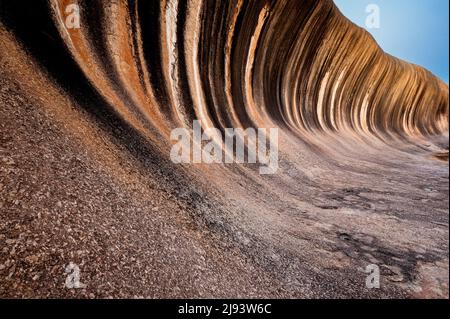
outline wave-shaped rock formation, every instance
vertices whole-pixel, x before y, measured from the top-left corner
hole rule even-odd
[[[201,0],[125,1],[75,0],[27,1],[0,0],[0,297],[282,297],[448,297],[448,86],[427,71],[385,54],[367,32],[348,21],[331,1],[298,0],[211,1]],[[279,128],[279,162],[276,174],[261,175],[257,164],[175,164],[170,160],[171,132],[174,128],[191,128],[195,119],[205,128]],[[66,289],[64,268],[70,262],[78,264],[85,289]],[[381,288],[366,289],[366,268],[370,263],[380,266]],[[68,5],[75,4],[80,8],[80,28],[67,28]]]

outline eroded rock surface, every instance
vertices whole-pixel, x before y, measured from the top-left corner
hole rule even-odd
[[[297,297],[301,298],[340,297],[398,298],[407,297],[448,297],[449,248],[448,207],[448,86],[423,69],[386,55],[366,32],[346,20],[331,1],[241,1],[170,0],[160,1],[0,1],[0,297]],[[170,130],[179,127],[190,128],[195,118],[205,127],[228,128],[279,127],[279,169],[274,175],[260,175],[256,164],[174,165],[170,159]],[[67,289],[65,268],[71,261],[79,266],[85,289]],[[75,3],[81,7],[80,29],[66,29],[66,5]],[[370,264],[378,265],[381,272],[381,289],[367,289],[365,268]]]

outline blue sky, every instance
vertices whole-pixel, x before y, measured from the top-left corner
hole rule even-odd
[[[448,84],[449,80],[449,0],[333,0],[345,16],[358,25],[369,31],[375,38],[384,51],[399,58],[422,66],[434,73]],[[371,14],[366,12],[366,7],[370,4],[377,4],[380,10],[380,28],[367,28],[365,23],[367,16]]]

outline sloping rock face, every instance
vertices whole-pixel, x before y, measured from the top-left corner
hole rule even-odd
[[[429,72],[385,54],[368,33],[350,23],[330,0],[212,1],[201,0],[45,1],[0,0],[0,297],[241,297],[356,298],[448,297],[449,246],[448,211],[448,86]],[[172,129],[191,128],[195,119],[205,128],[278,128],[278,169],[275,174],[262,175],[257,164],[175,164],[170,159]],[[65,267],[71,262],[78,265],[84,289],[65,288]],[[380,271],[380,288],[366,288],[366,266],[377,265]],[[74,3],[79,9],[79,28],[68,27],[73,9]]]

